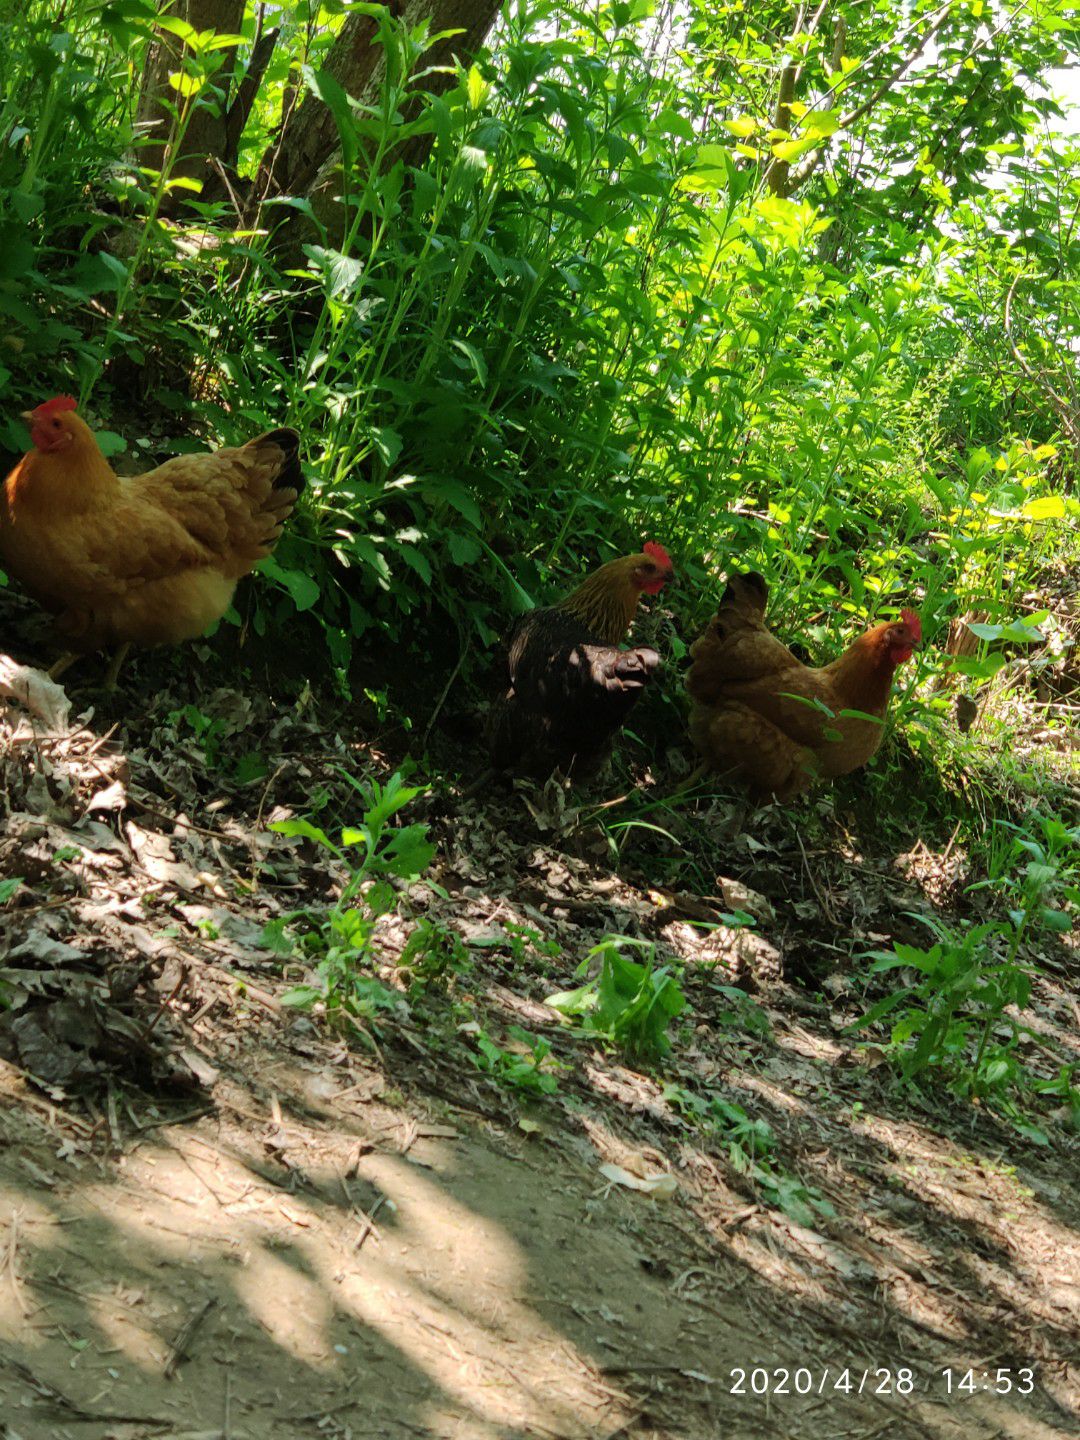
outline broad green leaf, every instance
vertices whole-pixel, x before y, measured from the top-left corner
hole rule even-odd
[[[294,569],[288,569],[281,565],[274,556],[270,556],[260,562],[259,569],[288,590],[297,611],[301,612],[311,609],[317,602],[321,593],[319,584],[310,574]]]
[[[297,837],[310,839],[322,847],[334,853],[340,853],[338,848],[323,831],[304,818],[294,818],[272,822],[269,826],[270,830],[288,837]]]

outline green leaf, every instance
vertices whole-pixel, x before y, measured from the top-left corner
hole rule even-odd
[[[387,468],[392,467],[399,457],[403,446],[402,436],[395,430],[389,426],[371,427],[370,435],[372,442]]]
[[[1045,643],[1046,638],[1038,628],[1020,621],[1013,621],[1005,624],[993,624],[981,622],[969,622],[967,628],[980,639],[991,641],[1002,639],[1016,643]]]
[[[303,245],[302,250],[323,273],[327,293],[330,298],[336,298],[352,290],[362,279],[365,267],[361,261],[339,251],[315,245]]]
[[[462,339],[454,339],[451,344],[467,358],[478,381],[481,385],[486,385],[488,374],[487,364],[483,356],[477,348],[469,342]]]
[[[466,92],[469,105],[473,109],[480,109],[483,105],[490,88],[477,66],[473,65],[469,70],[466,85]]]
[[[309,66],[305,66],[303,72],[309,88],[329,109],[335,121],[342,150],[342,168],[346,177],[353,172],[360,145],[360,135],[347,93],[330,71],[325,69],[315,70]]]
[[[317,602],[321,593],[319,584],[314,578],[305,572],[283,567],[272,555],[259,562],[259,570],[285,588],[289,593],[298,612],[303,612],[312,608]]]
[[[340,848],[332,842],[325,832],[303,817],[297,817],[273,822],[269,825],[269,829],[284,836],[306,838],[335,854],[340,854]]]
[[[165,32],[176,36],[185,42],[189,42],[197,38],[198,33],[195,27],[180,18],[167,15],[160,15],[157,19],[157,27]]]
[[[128,448],[128,444],[125,438],[113,431],[95,431],[95,437],[103,455],[107,458],[126,452]]]
[[[325,993],[322,989],[309,985],[300,985],[292,988],[281,995],[280,1000],[282,1004],[291,1008],[310,1009],[316,1004],[325,999]]]
[[[447,532],[445,537],[452,562],[457,565],[466,566],[473,565],[482,553],[479,543],[471,537],[454,532]]]
[[[427,487],[428,492],[438,500],[443,501],[451,506],[478,530],[482,527],[482,515],[476,500],[463,485],[457,482],[440,480]]]
[[[294,953],[295,945],[292,939],[285,934],[288,921],[287,917],[281,917],[267,923],[260,934],[259,943],[260,947],[284,956],[290,956]]]
[[[422,874],[436,854],[436,846],[427,839],[427,825],[420,823],[414,823],[394,832],[392,838],[379,854],[379,866],[400,878],[411,880]]]
[[[1035,521],[1064,518],[1068,511],[1065,498],[1058,495],[1052,495],[1035,499],[1028,502],[1022,507],[1021,513],[1025,519]]]

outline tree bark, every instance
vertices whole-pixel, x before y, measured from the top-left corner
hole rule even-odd
[[[278,194],[308,195],[339,148],[337,130],[332,114],[317,96],[308,95],[290,116],[284,116],[282,133],[271,143],[263,159],[255,192],[262,198]],[[455,58],[466,63],[483,44],[499,11],[498,0],[398,0],[390,7],[412,27],[426,18],[433,33],[451,30],[461,32],[439,40],[423,55],[422,67],[451,67]],[[371,95],[381,80],[384,53],[375,42],[376,24],[365,15],[349,14],[324,66],[348,94],[359,99]],[[437,96],[455,82],[451,73],[430,73],[424,77],[423,90]],[[431,143],[429,137],[416,137],[401,157],[409,164],[421,163]]]
[[[215,54],[225,56],[190,116],[179,154],[173,157],[169,174],[203,181],[202,201],[220,198],[234,186],[240,141],[266,67],[271,60],[278,32],[275,28],[258,36],[244,74],[238,74],[236,47]],[[180,100],[168,77],[181,69],[185,46],[179,38],[163,31],[148,50],[136,118],[152,137],[140,147],[139,160],[160,171],[175,122],[164,102],[177,106]],[[238,34],[244,17],[245,0],[182,0],[168,12],[200,31],[214,30],[217,34]],[[164,212],[175,210],[192,192],[176,191],[165,197]]]
[[[169,84],[169,76],[180,70],[185,47],[179,38],[162,31],[147,52],[137,115],[138,124],[150,127],[151,140],[142,149],[142,156],[150,166],[160,170],[166,145],[175,124],[164,102],[178,104],[177,92]],[[215,116],[207,105],[199,105],[191,118],[183,145],[183,153],[174,166],[176,173],[199,176],[205,155],[219,153],[225,130],[225,115]],[[175,18],[184,20],[198,32],[212,30],[220,34],[238,34],[243,18],[245,0],[181,0],[169,13]],[[211,83],[227,88],[235,62],[235,50],[226,52],[225,61]]]

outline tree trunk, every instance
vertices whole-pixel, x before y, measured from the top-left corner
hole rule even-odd
[[[309,94],[291,115],[284,114],[282,131],[269,147],[263,159],[255,192],[261,197],[278,194],[307,196],[339,148],[335,119],[321,100]],[[423,56],[422,67],[451,67],[455,58],[465,63],[480,49],[499,11],[498,0],[399,0],[390,7],[412,27],[427,18],[432,34],[450,30],[460,32],[438,40]],[[375,40],[377,26],[368,16],[353,14],[348,16],[324,66],[348,94],[358,98],[368,97],[380,82],[384,55]],[[427,94],[438,95],[454,84],[454,74],[436,71],[425,76],[423,87]],[[410,164],[421,163],[431,143],[430,137],[415,137],[402,157]]]
[[[246,72],[238,77],[236,48],[213,53],[225,58],[205,88],[190,117],[179,153],[173,159],[169,174],[203,181],[202,201],[224,195],[233,182],[240,140],[262,76],[272,56],[277,30],[258,36]],[[148,50],[136,120],[151,137],[139,150],[139,160],[154,169],[161,169],[167,145],[176,124],[164,102],[177,106],[180,98],[169,82],[170,75],[180,70],[185,46],[179,38],[163,31]],[[169,13],[201,31],[212,30],[219,34],[238,34],[244,17],[245,0],[181,0]],[[164,211],[174,210],[191,192],[177,191],[166,197]]]

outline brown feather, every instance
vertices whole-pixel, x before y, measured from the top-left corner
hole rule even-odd
[[[712,622],[691,648],[692,665],[686,681],[693,703],[689,729],[696,748],[713,770],[742,780],[757,796],[786,800],[808,787],[815,778],[832,779],[863,766],[879,747],[900,646],[897,637],[906,627],[885,621],[860,636],[839,658],[821,669],[804,666],[768,629],[763,618],[767,592],[761,576],[733,576]]]
[[[132,642],[142,645],[173,643],[200,635],[226,611],[238,580],[273,549],[303,483],[298,462],[299,437],[290,430],[273,431],[242,446],[207,454],[178,457],[143,475],[124,479],[113,473],[86,424],[73,411],[61,417],[72,438],[68,447],[54,454],[32,449],[6,478],[0,497],[0,559],[36,600],[56,615],[58,626],[70,644],[86,650]]]

